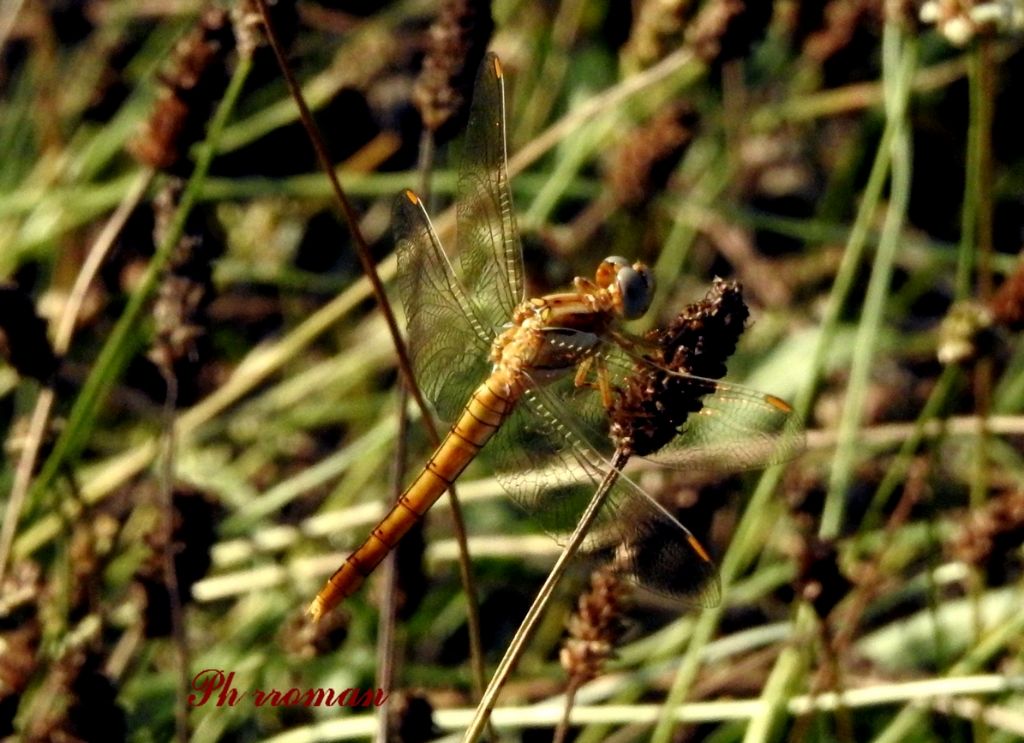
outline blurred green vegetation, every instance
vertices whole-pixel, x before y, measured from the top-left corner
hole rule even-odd
[[[1024,736],[1024,570],[1024,415],[1022,224],[1024,169],[1020,3],[903,3],[596,3],[498,1],[492,43],[506,70],[512,180],[531,296],[563,288],[609,254],[651,264],[660,289],[648,323],[663,323],[721,275],[742,281],[752,317],[727,378],[792,401],[809,432],[807,453],[781,467],[727,476],[644,470],[637,479],[709,545],[720,565],[723,603],[700,612],[637,594],[608,675],[579,692],[576,711],[590,721],[575,740],[1014,740]],[[249,63],[227,48],[220,96],[211,99],[181,174],[191,177],[172,218],[152,207],[169,176],[145,177],[128,147],[163,94],[160,74],[201,13],[197,2],[156,5],[100,1],[6,4],[0,79],[0,281],[29,295],[54,328],[81,266],[113,209],[144,187],[89,292],[54,384],[54,414],[19,518],[0,596],[0,732],[22,738],[165,740],[173,736],[183,681],[208,668],[232,672],[237,690],[376,689],[379,575],[340,608],[318,634],[302,626],[301,613],[328,574],[360,543],[391,498],[399,400],[395,352],[272,54],[260,45]],[[393,195],[418,183],[419,117],[409,98],[429,37],[432,3],[278,3],[279,31],[390,290],[394,272],[389,217]],[[414,544],[397,578],[404,605],[391,702],[408,691],[431,701],[440,728],[461,731],[473,706],[465,609],[445,499],[429,514],[422,562]],[[461,480],[488,662],[494,666],[557,551],[506,498],[483,458]],[[251,695],[236,704],[187,709],[193,739],[368,740],[375,725],[367,710],[257,705]],[[532,643],[501,703],[530,706],[496,721],[504,740],[550,740],[565,682],[557,651],[586,572],[581,566]],[[152,357],[155,302],[181,231],[203,238],[212,275],[192,327],[193,349],[175,363],[175,395]],[[0,364],[0,417],[7,433],[0,480],[6,510],[26,432],[44,386]],[[642,169],[654,120],[684,102],[688,137],[658,177]],[[431,175],[431,212],[447,244],[455,176],[449,143],[440,141]],[[182,635],[174,640],[163,563],[172,554],[183,586]],[[422,465],[430,446],[412,413],[407,473]],[[9,347],[23,318],[2,318]],[[178,520],[168,525],[168,483]]]

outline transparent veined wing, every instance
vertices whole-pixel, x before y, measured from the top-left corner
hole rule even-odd
[[[474,311],[465,289],[457,278],[420,201],[410,190],[397,197],[393,211],[393,226],[398,264],[398,287],[407,319],[407,344],[418,384],[444,421],[452,421],[458,416],[472,392],[488,374],[490,345],[494,332]]]
[[[469,298],[483,321],[497,328],[509,321],[516,306],[524,299],[522,252],[514,214],[507,170],[504,86],[500,63],[495,55],[489,54],[482,63],[476,83],[464,142],[457,186],[457,253],[462,272],[461,277]]]
[[[800,420],[789,404],[777,397],[736,384],[699,377],[667,369],[614,343],[606,342],[596,354],[590,382],[597,385],[597,374],[602,374],[615,395],[639,378],[643,384],[661,388],[650,391],[653,398],[661,394],[670,379],[671,392],[651,406],[649,414],[664,417],[669,416],[668,405],[686,408],[672,414],[690,411],[671,437],[654,452],[643,454],[644,458],[678,469],[724,473],[760,468],[790,460],[804,449],[805,433]],[[567,405],[577,418],[591,445],[603,452],[614,446],[609,428],[615,413],[606,409],[599,394],[586,394],[587,390],[569,390]]]
[[[575,527],[590,498],[611,467],[610,461],[586,441],[587,436],[575,426],[573,413],[566,409],[548,386],[530,388],[485,449],[487,458],[495,464],[497,477],[514,500],[557,540],[564,539]],[[611,551],[613,568],[632,581],[664,595],[702,605],[714,605],[720,597],[715,564],[694,535],[626,476],[618,475],[585,543],[590,550]],[[572,385],[571,380],[562,380],[557,386]]]
[[[484,379],[490,368],[489,351],[496,330],[511,319],[514,309],[523,299],[522,257],[507,175],[503,78],[497,57],[492,54],[486,57],[479,71],[462,150],[457,199],[457,237],[459,272],[454,271],[421,203],[410,191],[398,197],[394,211],[394,229],[397,241],[399,289],[407,317],[408,343],[417,380],[443,420],[454,421],[475,386]]]
[[[646,458],[679,469],[697,469],[723,472],[759,468],[788,461],[798,455],[805,447],[805,432],[798,417],[789,404],[777,397],[736,385],[681,374],[680,383],[689,387],[702,403],[701,409],[690,415],[676,437]]]

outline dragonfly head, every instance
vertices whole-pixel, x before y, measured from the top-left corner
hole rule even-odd
[[[654,278],[647,266],[639,261],[631,265],[624,257],[612,256],[603,260],[596,272],[596,283],[601,287],[609,290],[615,299],[619,313],[626,319],[635,319],[642,316],[650,306],[654,292]]]

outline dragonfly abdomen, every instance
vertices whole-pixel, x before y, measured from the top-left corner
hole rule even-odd
[[[358,590],[366,578],[459,476],[510,413],[522,390],[520,385],[507,383],[509,375],[497,371],[475,390],[459,418],[419,474],[359,548],[353,552],[330,578],[306,611],[316,622],[321,616]]]

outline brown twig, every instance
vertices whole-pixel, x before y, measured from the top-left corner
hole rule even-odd
[[[463,739],[463,743],[472,743],[478,739],[487,726],[501,690],[525,649],[571,560],[582,546],[593,524],[630,456],[619,449],[612,458],[611,466],[580,519],[517,630],[483,695]]]
[[[352,236],[358,258],[383,315],[396,350],[399,370],[409,391],[422,413],[422,419],[430,440],[436,447],[440,442],[440,436],[428,406],[416,382],[406,348],[368,245],[359,226],[357,217],[338,179],[318,128],[304,99],[301,89],[288,64],[273,28],[266,0],[256,0],[263,19],[268,39],[289,90],[300,112],[300,118],[314,148],[319,164],[328,178],[338,204],[341,209]],[[468,541],[463,514],[456,495],[449,489],[453,526],[459,548],[468,564]]]
[[[166,540],[162,556],[163,566],[163,577],[169,595],[171,628],[176,657],[177,683],[175,687],[175,731],[177,740],[183,743],[189,740],[188,696],[190,689],[190,654],[183,608],[175,562],[176,547],[175,542],[174,479],[176,443],[175,436],[175,407],[177,396],[177,378],[169,367],[160,366],[167,388],[163,412],[164,419],[162,456],[159,471],[159,488]]]

